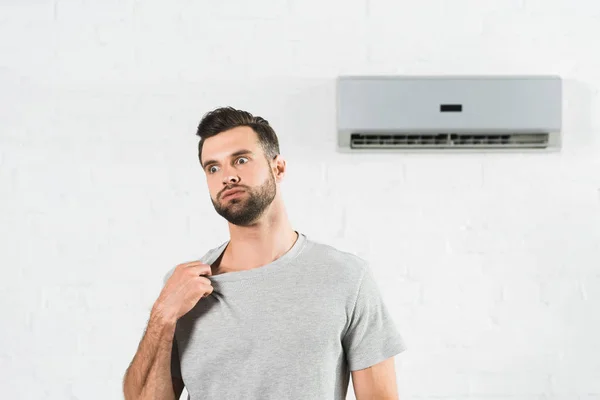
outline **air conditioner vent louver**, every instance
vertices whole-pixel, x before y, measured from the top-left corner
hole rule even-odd
[[[408,133],[386,134],[362,133],[351,133],[350,147],[354,149],[393,149],[454,148],[476,149],[487,148],[544,148],[548,146],[549,141],[549,137],[548,133],[535,133],[495,134],[491,133],[471,134],[436,133],[420,133],[412,134]]]

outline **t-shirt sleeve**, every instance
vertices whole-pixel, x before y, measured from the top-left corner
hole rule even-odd
[[[181,373],[180,366],[180,362],[178,348],[177,343],[176,336],[175,334],[172,342],[171,361],[171,373],[172,377],[177,377],[182,378]],[[173,268],[166,273],[163,278],[163,288],[167,281],[174,272],[175,268]]]
[[[351,371],[363,369],[376,364],[400,353],[406,349],[406,345],[395,324],[384,302],[370,267],[367,265],[362,276],[355,303],[350,316],[350,322],[342,341],[348,365]]]

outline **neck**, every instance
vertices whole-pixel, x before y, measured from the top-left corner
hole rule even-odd
[[[290,224],[287,214],[278,196],[267,210],[260,220],[250,226],[238,226],[229,224],[230,239],[219,264],[219,272],[229,272],[256,268],[270,263],[277,259],[287,252],[297,240],[298,236]]]

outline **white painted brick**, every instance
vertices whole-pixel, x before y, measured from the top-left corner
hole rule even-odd
[[[472,154],[436,154],[410,155],[402,156],[401,158],[406,166],[406,188],[409,189],[437,190],[452,189],[457,191],[461,191],[467,189],[478,189],[482,187],[484,183],[484,176],[482,164],[482,156],[476,153]]]
[[[481,332],[477,339],[471,347],[467,349],[458,348],[449,350],[460,350],[465,353],[458,356],[453,359],[453,366],[457,371],[464,372],[469,372],[475,377],[478,372],[491,373],[500,373],[508,371],[514,371],[515,367],[515,360],[518,360],[518,370],[523,373],[545,373],[552,374],[556,371],[556,366],[560,361],[560,356],[556,350],[550,349],[540,349],[533,346],[526,348],[516,347],[502,342],[502,335],[499,330],[490,329]]]
[[[406,381],[402,382],[408,393],[417,393],[425,398],[438,398],[443,397],[460,399],[469,396],[468,375],[451,372],[438,370],[431,368],[421,370],[417,370],[418,376],[424,375],[435,376],[434,382],[428,379],[414,379],[416,374],[409,374]],[[413,380],[408,382],[411,377]]]
[[[236,18],[247,19],[253,19],[257,20],[271,18],[281,18],[285,17],[289,9],[289,1],[285,0],[267,0],[260,2],[248,3],[231,0],[226,0],[221,2],[209,3],[200,3],[203,7],[204,13],[209,14],[218,19]]]
[[[377,278],[379,288],[386,300],[386,304],[390,304],[389,308],[398,309],[399,307],[414,306],[423,303],[423,285],[420,283],[404,279],[380,278],[383,274],[377,270],[374,270],[374,273]],[[386,269],[385,271],[390,271]]]
[[[593,394],[600,395],[600,382],[598,378],[600,371],[599,369],[586,369],[580,368],[576,373],[571,370],[564,369],[559,373],[552,374],[552,383],[555,388],[552,392],[562,395],[569,395],[574,396],[580,393]]]
[[[585,302],[587,302],[584,292],[584,283],[578,280],[572,279],[566,280],[548,280],[541,283],[541,299],[543,303],[553,306],[559,306],[567,308],[575,308],[581,306]]]
[[[540,282],[519,280],[513,278],[511,281],[502,284],[501,289],[501,302],[513,305],[513,306],[518,307],[524,305],[535,305],[545,301],[542,295],[542,290]]]
[[[417,326],[422,336],[417,339],[417,343],[421,343],[425,346],[430,345],[434,347],[467,348],[474,345],[482,334],[490,329],[490,323],[487,307],[478,304],[466,305],[455,304],[449,296],[447,305],[430,305],[425,301],[425,305],[417,309],[414,322]]]
[[[502,303],[492,309],[489,314],[491,323],[495,330],[497,340],[496,345],[507,351],[512,351],[515,356],[525,351],[544,352],[548,349],[559,351],[563,348],[565,338],[569,333],[570,328],[565,323],[564,316],[556,310],[550,307],[542,305],[522,305],[518,308]]]
[[[600,400],[600,394],[582,394],[584,395],[580,395],[579,398],[581,400]]]
[[[492,396],[509,396],[515,394],[525,394],[533,397],[537,396],[541,396],[551,391],[551,384],[550,375],[543,373],[522,373],[516,368],[512,371],[507,371],[500,373],[486,373],[482,372],[470,377],[469,384],[469,392],[473,397],[486,396],[493,398]]]
[[[296,18],[300,18],[310,20],[320,20],[329,21],[333,20],[344,21],[360,22],[364,20],[365,13],[369,12],[368,5],[368,1],[364,0],[332,0],[325,2],[314,0],[289,0],[289,12]]]
[[[584,300],[590,304],[600,304],[600,273],[599,275],[586,277],[581,283],[581,294]]]

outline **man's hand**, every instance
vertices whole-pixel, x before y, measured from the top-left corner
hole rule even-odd
[[[211,281],[208,278],[200,275],[212,275],[211,266],[197,261],[178,265],[164,286],[151,311],[168,321],[175,322],[193,308],[201,298],[206,297],[212,293],[213,289]]]

